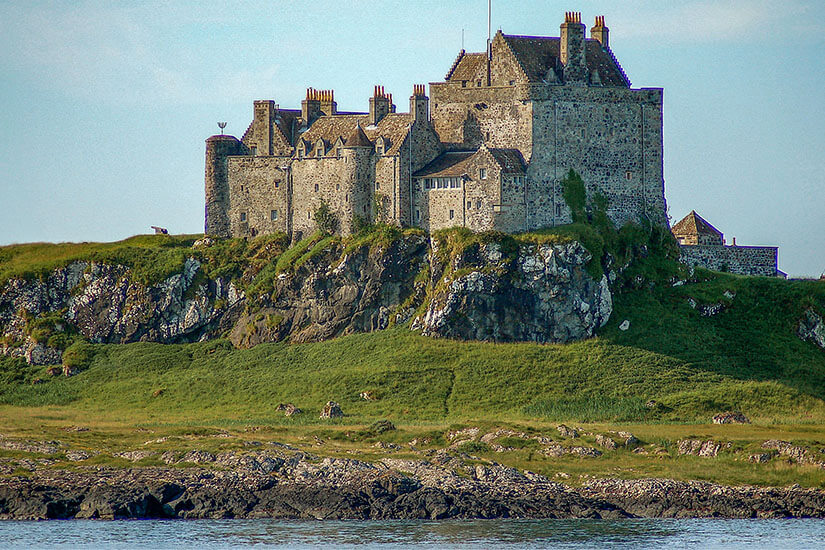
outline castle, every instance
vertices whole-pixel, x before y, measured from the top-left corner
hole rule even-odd
[[[397,112],[392,96],[376,85],[367,112],[338,112],[333,90],[309,90],[299,109],[283,109],[272,100],[254,101],[254,119],[240,140],[230,135],[215,135],[206,140],[205,201],[205,232],[210,235],[240,237],[279,232],[298,236],[316,230],[315,212],[325,203],[334,215],[340,232],[346,235],[361,223],[383,222],[431,230],[462,225],[473,230],[518,232],[571,223],[571,213],[563,198],[562,180],[571,168],[582,176],[589,194],[600,193],[608,200],[607,213],[617,226],[643,219],[667,225],[663,175],[662,88],[634,89],[611,49],[604,17],[597,17],[588,37],[579,13],[567,12],[558,37],[505,35],[499,30],[483,53],[460,52],[442,82],[429,83],[429,98],[424,85],[414,85],[408,113]]]

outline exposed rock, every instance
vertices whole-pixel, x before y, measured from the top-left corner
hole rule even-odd
[[[756,463],[765,463],[769,461],[771,457],[771,455],[767,453],[760,453],[756,454],[749,455],[749,462]]]
[[[62,372],[62,368],[57,366],[54,366],[47,369],[47,374],[50,376],[57,376],[61,374]]]
[[[723,445],[712,440],[686,439],[677,442],[677,450],[680,455],[694,455],[704,457],[715,457]],[[730,447],[729,443],[726,447]]]
[[[285,404],[281,403],[274,409],[277,411],[283,411],[285,416],[290,417],[301,413],[303,411],[290,402]]]
[[[626,319],[619,325],[619,330],[623,331],[627,331],[630,327],[630,321]]]
[[[810,455],[807,449],[803,447],[794,445],[789,442],[780,440],[767,440],[761,445],[763,449],[774,449],[781,455],[786,456],[799,463],[804,464],[810,464],[825,468],[825,461],[820,460]]]
[[[128,451],[115,453],[114,456],[120,457],[130,461],[135,462],[157,455],[157,453],[152,451],[138,450],[134,450],[132,451]]]
[[[369,431],[378,434],[384,433],[388,431],[392,431],[397,430],[395,426],[391,421],[387,420],[378,420],[369,426]]]
[[[541,453],[547,456],[556,457],[560,457],[566,454],[571,454],[589,458],[595,458],[602,455],[602,453],[596,449],[589,447],[576,446],[572,447],[566,447],[556,443],[550,443],[541,450]]]
[[[617,447],[616,442],[612,438],[599,434],[595,434],[595,440],[598,445],[606,449],[611,450],[615,450]]]
[[[607,322],[612,312],[612,298],[605,275],[598,281],[594,280],[585,268],[592,256],[576,242],[562,245],[522,245],[512,257],[503,255],[497,243],[470,248],[451,261],[445,274],[437,243],[433,244],[430,256],[432,296],[424,315],[415,319],[410,327],[426,335],[475,340],[506,341],[566,342],[592,336],[595,330]]]
[[[333,401],[330,401],[325,404],[320,414],[320,419],[326,419],[342,417],[345,416],[339,404]]]
[[[750,423],[750,420],[742,413],[738,411],[727,411],[713,416],[712,420],[714,424],[727,424],[734,423],[741,424]]]
[[[807,309],[799,325],[798,334],[801,339],[811,341],[821,348],[825,349],[825,321],[815,312],[811,309]]]
[[[374,393],[374,392],[370,390],[359,393],[360,398],[364,400],[371,401],[377,400],[377,398]]]
[[[563,424],[556,427],[562,437],[567,438],[575,438],[579,437],[578,431],[574,428],[570,428]]]
[[[641,441],[632,434],[632,433],[624,431],[619,431],[615,432],[610,432],[615,434],[624,440],[624,446],[628,448],[634,448],[641,444]]]

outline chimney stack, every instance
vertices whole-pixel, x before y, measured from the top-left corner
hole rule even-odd
[[[333,115],[337,113],[337,104],[334,100],[334,90],[320,90],[320,108],[324,115]]]
[[[309,127],[317,118],[323,114],[321,110],[321,92],[312,88],[307,89],[306,99],[302,101],[302,116],[305,126]]]
[[[560,42],[560,58],[564,68],[563,72],[565,83],[573,83],[581,85],[587,85],[587,70],[585,56],[585,25],[581,23],[581,12],[565,12],[565,22],[561,25]]]
[[[429,99],[426,94],[426,88],[424,84],[414,84],[413,93],[410,99],[410,114],[412,123],[429,120]]]
[[[590,29],[591,39],[599,41],[603,49],[609,49],[609,29],[605,25],[605,16],[596,16],[594,26]]]
[[[375,86],[373,95],[369,101],[369,125],[377,125],[383,117],[390,112],[390,107],[391,103],[390,98],[385,93],[383,86]]]

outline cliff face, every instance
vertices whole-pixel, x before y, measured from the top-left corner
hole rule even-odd
[[[253,297],[246,294],[242,282],[207,277],[199,260],[188,257],[181,271],[152,286],[137,282],[128,267],[77,260],[39,280],[10,279],[0,289],[0,330],[3,354],[23,357],[31,364],[60,364],[62,349],[79,337],[96,343],[157,342],[187,342],[227,335],[237,347],[250,347],[262,342],[289,340],[295,342],[319,341],[350,333],[374,331],[412,320],[409,326],[427,335],[474,340],[564,342],[588,337],[609,318],[613,307],[606,277],[596,281],[585,268],[591,256],[580,244],[519,244],[504,251],[500,243],[473,244],[447,252],[447,243],[415,234],[407,234],[383,245],[366,244],[345,250],[336,241],[304,260],[300,266],[278,273],[264,292],[258,286]]]

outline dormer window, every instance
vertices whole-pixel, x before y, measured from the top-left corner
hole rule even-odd
[[[257,147],[254,145],[250,147],[251,155],[253,156],[257,156]]]
[[[341,157],[342,153],[342,149],[341,147],[337,147],[336,150],[336,157],[339,158]]]
[[[304,158],[305,152],[305,148],[302,146],[298,148],[297,153],[299,159],[300,159]]]
[[[480,168],[479,171],[479,179],[483,179],[481,180],[487,179],[487,170],[484,168]]]

